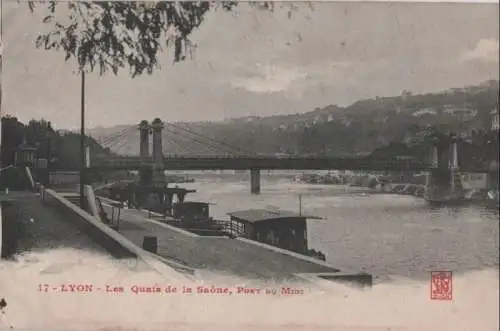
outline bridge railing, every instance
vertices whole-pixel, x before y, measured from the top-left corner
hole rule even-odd
[[[173,160],[253,160],[281,160],[285,161],[289,160],[306,161],[334,161],[339,162],[343,161],[348,162],[362,162],[374,164],[421,164],[430,165],[430,163],[411,159],[377,159],[362,157],[343,158],[337,157],[317,157],[295,156],[276,156],[278,157],[261,155],[251,156],[232,156],[218,155],[214,156],[204,155],[195,156],[179,155],[164,156],[164,163]],[[152,159],[133,156],[129,157],[97,157],[93,159],[94,164],[126,163],[131,164],[153,164]]]
[[[431,168],[431,165],[420,161],[410,160],[402,160],[394,159],[386,160],[366,158],[332,158],[322,157],[320,158],[283,156],[279,157],[257,156],[175,156],[164,158],[164,166],[167,168],[183,169],[187,170],[192,169],[213,169],[217,168],[234,169],[249,169],[253,168],[264,169],[279,169],[288,167],[291,169],[305,169],[310,165],[312,169],[370,169],[374,170],[389,169],[397,170],[399,168],[402,170],[406,169],[423,170]],[[129,168],[127,169],[149,167],[153,165],[152,160],[138,157],[116,157],[114,158],[98,159],[93,162],[93,167],[102,168],[116,168],[118,169]]]
[[[277,157],[257,156],[253,157],[243,156],[177,156],[173,157],[164,157],[164,164],[167,169],[175,170],[206,169],[229,169],[238,170],[255,168],[265,170],[280,169],[321,169],[326,170],[330,169],[373,170],[403,170],[426,171],[435,168],[431,163],[418,160],[394,159],[354,158],[333,158],[321,157],[317,158],[309,157]],[[149,167],[153,166],[153,161],[142,159],[138,157],[128,158],[116,158],[102,159],[94,162],[93,166],[99,168],[134,168]],[[490,167],[487,165],[475,164],[473,165],[470,164],[459,167],[462,172],[488,172]],[[309,168],[306,165],[313,165]]]
[[[184,155],[168,155],[164,157],[165,169],[176,170],[197,170],[222,169],[245,170],[254,168],[263,170],[284,169],[321,169],[326,170],[331,169],[387,171],[427,171],[434,168],[430,163],[419,160],[399,158],[384,159],[369,157],[338,158],[328,157],[284,156],[269,156],[263,155],[249,156],[227,155],[202,155],[198,156]],[[153,166],[152,159],[135,156],[124,157],[95,158],[91,168],[98,169],[133,169],[148,168]],[[489,166],[480,167],[468,165],[459,167],[464,172],[489,172]]]

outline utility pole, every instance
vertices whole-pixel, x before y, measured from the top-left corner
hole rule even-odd
[[[5,156],[6,155],[2,155],[2,151],[3,151],[2,147],[3,141],[2,142],[3,118],[3,110],[4,110],[2,102],[2,80],[3,74],[2,70],[3,64],[3,42],[2,38],[3,34],[3,22],[0,18],[0,169],[2,169],[3,165],[3,160]],[[0,13],[3,13],[3,1],[0,1]],[[2,176],[2,173],[0,170],[0,180]]]
[[[81,155],[80,174],[80,208],[85,209],[84,189],[86,173],[85,169],[86,165],[85,146],[85,73],[82,68],[80,71],[81,77],[81,114],[80,137],[80,151]]]
[[[302,216],[302,194],[299,194],[299,216]]]

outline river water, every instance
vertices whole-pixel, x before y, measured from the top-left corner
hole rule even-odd
[[[198,177],[197,182],[181,186],[196,189],[197,193],[189,195],[187,199],[193,201],[206,201],[211,203],[211,213],[213,217],[228,219],[227,212],[253,208],[276,208],[299,212],[299,195],[302,195],[302,214],[324,218],[320,220],[308,220],[308,246],[326,254],[328,262],[339,269],[349,271],[363,271],[373,274],[379,283],[398,277],[417,279],[427,279],[431,270],[450,270],[458,273],[499,267],[499,229],[498,212],[477,206],[436,208],[427,205],[422,199],[410,196],[382,194],[370,194],[368,190],[343,186],[293,183],[282,176],[263,176],[261,182],[261,195],[251,195],[248,174],[235,175]]]

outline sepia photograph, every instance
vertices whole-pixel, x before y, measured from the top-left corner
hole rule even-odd
[[[51,1],[0,0],[0,330],[97,330],[101,331],[178,330],[414,330],[499,330],[499,3],[355,1]]]

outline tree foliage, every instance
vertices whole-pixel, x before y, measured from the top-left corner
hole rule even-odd
[[[1,119],[2,125],[2,144],[1,148],[2,166],[15,164],[15,153],[24,142],[30,147],[37,148],[36,157],[50,160],[49,166],[54,168],[73,169],[78,169],[80,165],[80,135],[76,133],[57,131],[53,129],[50,122],[43,120],[31,120],[28,124],[24,124],[15,117],[5,116]],[[92,137],[86,137],[86,144],[90,146],[91,157],[106,155],[110,155],[111,153],[98,144]]]
[[[239,5],[239,1],[219,1],[215,2],[199,1],[167,1],[145,2],[111,1],[79,2],[66,2],[52,1],[41,3],[30,0],[29,7],[32,13],[38,6],[47,11],[41,22],[49,26],[49,31],[38,35],[35,46],[49,50],[54,49],[64,52],[66,60],[74,58],[80,71],[93,71],[98,68],[101,76],[110,69],[116,75],[121,68],[128,68],[133,77],[146,73],[150,75],[159,64],[158,55],[165,48],[174,47],[174,62],[182,61],[192,52],[194,45],[190,39],[191,35],[203,22],[208,12],[219,9],[229,12]],[[274,10],[274,3],[270,1],[250,1],[249,5],[264,10]],[[297,8],[292,4],[287,4],[289,15]],[[61,14],[61,6],[65,6],[67,13]]]

